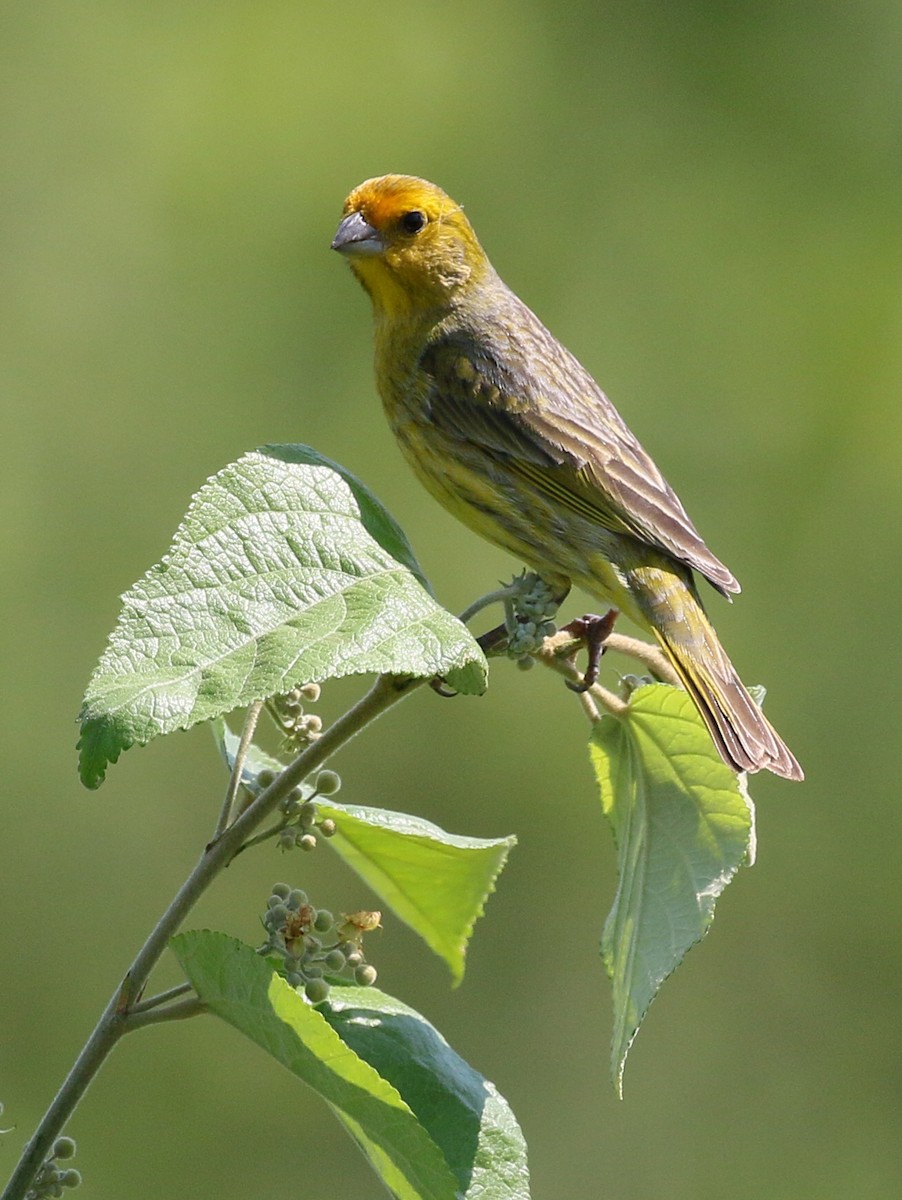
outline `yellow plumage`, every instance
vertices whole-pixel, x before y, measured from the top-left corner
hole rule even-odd
[[[563,598],[572,583],[616,607],[655,635],[698,707],[724,760],[739,771],[767,769],[790,779],[802,779],[801,768],[742,685],[702,608],[692,575],[695,570],[725,595],[740,589],[732,574],[705,546],[679,500],[594,380],[497,276],[460,207],[435,185],[411,176],[391,175],[363,182],[348,196],[333,247],[343,253],[374,303],[376,378],[389,421],[406,458],[429,491],[468,526],[529,564]]]

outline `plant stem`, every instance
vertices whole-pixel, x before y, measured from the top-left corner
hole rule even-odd
[[[206,1007],[197,997],[193,996],[174,1003],[135,1013],[129,1014],[127,1032],[151,1025],[176,1020],[187,1019],[207,1011]]]
[[[612,632],[606,640],[606,647],[611,650],[634,658],[643,663],[656,678],[673,686],[683,687],[679,677],[668,659],[658,646],[623,634]]]
[[[459,620],[466,625],[476,615],[485,608],[495,603],[506,601],[516,594],[516,585],[507,585],[483,595],[473,602],[460,614]]]
[[[135,1013],[131,1006],[139,998],[150,973],[188,913],[221,870],[225,868],[254,829],[273,812],[287,793],[380,715],[426,681],[418,679],[385,675],[378,677],[369,691],[311,744],[245,810],[206,847],[196,865],[137,954],[57,1094],[25,1148],[0,1200],[22,1200],[39,1168],[51,1151],[52,1145],[117,1041],[129,1030],[150,1023],[149,1011]],[[193,999],[177,1007],[179,1016],[195,1015]],[[171,1019],[175,1014],[162,1009],[152,1020]]]
[[[285,821],[281,821],[276,824],[271,826],[250,838],[236,851],[236,854],[241,853],[274,837],[278,836],[286,826]]]
[[[145,1012],[183,996],[192,990],[192,986],[186,981],[148,999],[143,999],[130,1007],[130,1014],[134,1015]]]
[[[673,668],[661,650],[656,646],[638,639],[611,632],[605,640],[605,648],[635,658],[650,670],[653,675],[667,683],[679,687],[683,686]],[[581,681],[583,677],[572,661],[572,655],[582,644],[581,640],[568,631],[562,630],[545,641],[534,657],[543,664],[573,682]],[[597,683],[579,696],[588,719],[593,723],[600,717],[596,701],[608,712],[616,716],[622,715],[628,707],[627,703]]]
[[[229,823],[241,783],[243,768],[259,717],[265,703],[263,699],[253,704],[248,708],[238,747],[236,751],[233,767],[228,786],[214,833],[214,840],[220,836]]]

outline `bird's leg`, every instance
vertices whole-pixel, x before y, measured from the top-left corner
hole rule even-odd
[[[603,616],[588,614],[575,619],[562,628],[566,631],[579,638],[585,643],[588,653],[588,661],[582,682],[578,685],[566,679],[566,686],[575,692],[584,692],[590,689],[597,680],[599,672],[600,661],[605,649],[605,643],[612,630],[619,611],[613,607]]]

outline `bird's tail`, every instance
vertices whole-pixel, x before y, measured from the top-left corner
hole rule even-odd
[[[791,752],[770,724],[743,684],[718,639],[700,604],[694,602],[690,620],[652,629],[687,691],[692,697],[723,759],[736,770],[752,772],[768,770],[777,775],[792,780],[804,779],[803,771]]]
[[[707,617],[690,578],[659,566],[646,563],[629,571],[630,597],[636,602],[644,624],[651,628],[684,686],[692,697],[724,761],[738,771],[768,770],[787,779],[802,780],[803,772],[794,756],[772,727],[741,681]]]

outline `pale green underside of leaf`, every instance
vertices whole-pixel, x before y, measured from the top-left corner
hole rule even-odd
[[[460,692],[479,693],[485,688],[486,664],[479,647],[464,626],[434,601],[403,533],[379,502],[346,471],[304,446],[270,446],[246,455],[211,478],[198,492],[165,557],[125,594],[119,620],[89,685],[82,710],[81,775],[87,786],[99,786],[108,765],[130,746],[209,719],[300,684],[356,673],[387,672],[424,678],[439,675]]]
[[[516,840],[513,836],[499,839],[480,839],[450,834],[425,819],[382,809],[338,804],[334,799],[316,798],[321,816],[334,818],[338,832],[326,843],[370,886],[386,907],[412,928],[449,967],[456,983],[464,974],[466,948],[474,926]],[[253,744],[246,759],[242,779],[251,794],[257,793],[256,776],[261,770],[281,770],[283,764]],[[225,759],[231,769],[239,740],[222,721],[215,721],[212,729]]]
[[[337,831],[329,843],[396,915],[422,937],[429,947],[448,964],[456,983],[463,978],[466,948],[476,922],[516,839],[512,837],[490,840],[452,835],[422,818],[375,808],[338,805],[331,801],[317,800],[321,813],[336,820]]]
[[[493,1086],[471,1069],[420,1015],[374,989],[333,988],[334,1002],[314,1008],[279,976],[266,961],[248,947],[222,934],[200,931],[178,935],[171,944],[190,982],[210,1010],[247,1036],[306,1083],[329,1104],[363,1148],[380,1177],[399,1200],[456,1200],[459,1196],[482,1200],[528,1200],[525,1148],[513,1114]]]
[[[635,691],[625,718],[605,717],[596,725],[590,748],[604,807],[617,841],[619,881],[615,901],[604,928],[601,953],[612,980],[614,1013],[611,1068],[616,1090],[621,1093],[626,1054],[659,987],[711,925],[716,900],[747,856],[753,840],[754,810],[743,781],[722,762],[690,697],[684,691],[657,683]]]

